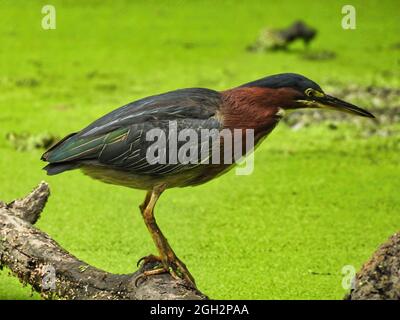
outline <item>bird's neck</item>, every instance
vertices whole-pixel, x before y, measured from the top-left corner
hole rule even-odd
[[[222,119],[225,127],[229,128],[254,129],[256,134],[259,133],[269,133],[282,117],[283,106],[287,103],[279,96],[282,96],[278,89],[261,88],[253,87],[240,87],[221,92],[223,99],[223,104],[221,108]]]

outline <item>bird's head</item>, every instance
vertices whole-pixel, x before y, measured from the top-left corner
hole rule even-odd
[[[250,87],[263,88],[267,92],[265,96],[267,98],[269,95],[275,104],[284,109],[315,108],[332,109],[365,117],[374,118],[374,115],[369,112],[354,105],[324,93],[324,92],[318,84],[311,80],[301,75],[292,73],[284,73],[271,76],[243,85],[242,87]]]

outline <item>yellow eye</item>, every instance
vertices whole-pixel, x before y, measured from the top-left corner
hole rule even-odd
[[[309,88],[305,90],[305,94],[309,97],[310,97],[314,95],[314,90],[311,88]]]

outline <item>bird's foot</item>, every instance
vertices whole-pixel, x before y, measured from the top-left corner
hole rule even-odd
[[[154,269],[144,271],[135,281],[135,285],[137,285],[138,281],[149,276],[162,274],[169,272],[174,279],[180,279],[184,280],[189,287],[196,288],[195,281],[193,277],[188,270],[185,264],[181,261],[175,255],[171,255],[170,258],[163,259],[160,257],[154,255],[150,255],[142,258],[137,262],[138,267],[140,264],[145,265],[149,263],[155,263]]]
[[[141,258],[137,261],[137,267],[139,267],[139,265],[145,265],[149,263],[159,264],[162,265],[162,259],[159,257],[152,254],[145,256]]]

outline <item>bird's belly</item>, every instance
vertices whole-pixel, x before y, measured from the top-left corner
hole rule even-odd
[[[80,168],[84,174],[89,176],[94,179],[99,180],[105,183],[123,186],[136,189],[150,190],[156,185],[160,184],[165,183],[165,177],[161,177],[146,175],[141,175],[137,174],[127,171],[115,169],[107,167],[92,165],[84,165]]]
[[[123,186],[136,189],[150,190],[155,186],[162,184],[166,184],[167,188],[182,187],[198,185],[206,182],[222,174],[230,169],[234,165],[211,165],[203,164],[177,174],[169,175],[150,175],[136,174],[132,172],[100,166],[86,164],[81,166],[82,172],[94,179],[99,180],[105,183]]]

